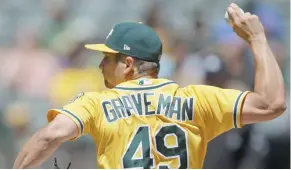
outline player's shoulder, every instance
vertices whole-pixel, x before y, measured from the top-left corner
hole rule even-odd
[[[188,85],[184,87],[180,87],[179,90],[182,92],[187,94],[188,93],[190,94],[197,93],[205,91],[214,91],[219,89],[218,87],[207,85]]]
[[[226,94],[231,95],[235,95],[241,92],[240,90],[235,89],[231,89],[223,88],[215,86],[207,85],[189,85],[181,89],[182,91],[187,94],[194,95],[200,97],[204,96],[205,97],[209,96],[210,95],[224,95]]]
[[[117,94],[113,91],[115,90],[110,89],[106,89],[106,90],[99,91],[87,92],[84,93],[86,97],[93,99],[99,100],[102,99],[111,98]]]
[[[207,98],[211,96],[225,96],[225,94],[230,95],[235,95],[240,92],[240,91],[233,89],[224,89],[216,86],[206,85],[188,85],[184,87],[179,89],[179,93],[177,94],[181,94],[188,97],[193,96],[197,99]]]

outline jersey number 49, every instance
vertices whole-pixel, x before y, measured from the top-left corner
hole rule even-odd
[[[165,125],[160,127],[154,137],[154,143],[156,147],[157,152],[165,158],[165,159],[170,158],[178,158],[179,163],[178,168],[184,169],[188,168],[188,162],[187,143],[186,132],[180,127],[176,125],[173,124],[169,125]],[[154,159],[152,153],[150,131],[150,126],[139,126],[137,130],[128,147],[122,158],[122,164],[123,168],[143,168],[147,169],[154,168]],[[176,146],[168,146],[166,142],[166,137],[169,135],[174,135],[176,139]],[[138,158],[133,158],[138,149],[140,144],[142,149],[142,156]],[[156,168],[163,169],[170,169],[169,165],[165,164],[159,164]]]

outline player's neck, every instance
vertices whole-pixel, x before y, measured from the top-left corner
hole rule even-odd
[[[147,79],[154,79],[158,78],[157,75],[146,75],[139,74],[135,75],[125,81],[135,80],[140,79],[144,79],[142,78]]]
[[[150,74],[146,73],[148,74],[137,74],[133,76],[133,80],[138,79],[144,78],[151,79],[156,79],[157,78],[157,74]]]

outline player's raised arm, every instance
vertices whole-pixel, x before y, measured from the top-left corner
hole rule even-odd
[[[286,110],[285,101],[285,91],[282,73],[272,52],[268,44],[264,31],[264,29],[258,17],[249,13],[242,13],[239,7],[235,4],[231,4],[228,8],[228,12],[233,23],[233,28],[236,33],[242,38],[249,43],[254,56],[255,66],[255,85],[254,92],[247,95],[242,110],[241,119],[241,123],[244,124],[256,123],[273,119],[279,116]]]
[[[74,121],[66,116],[59,114],[54,120],[45,127],[36,132],[31,138],[25,145],[22,150],[18,155],[15,162],[13,167],[14,169],[31,168],[37,168],[51,156],[58,148],[62,143],[79,135],[78,128]]]

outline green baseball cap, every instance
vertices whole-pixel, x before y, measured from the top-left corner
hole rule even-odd
[[[159,37],[155,31],[151,28],[145,25],[140,22],[139,23],[131,22],[125,22],[117,24],[113,27],[106,38],[105,44],[87,44],[84,46],[88,49],[111,53],[119,53],[148,61],[159,62],[162,52],[162,43]]]

